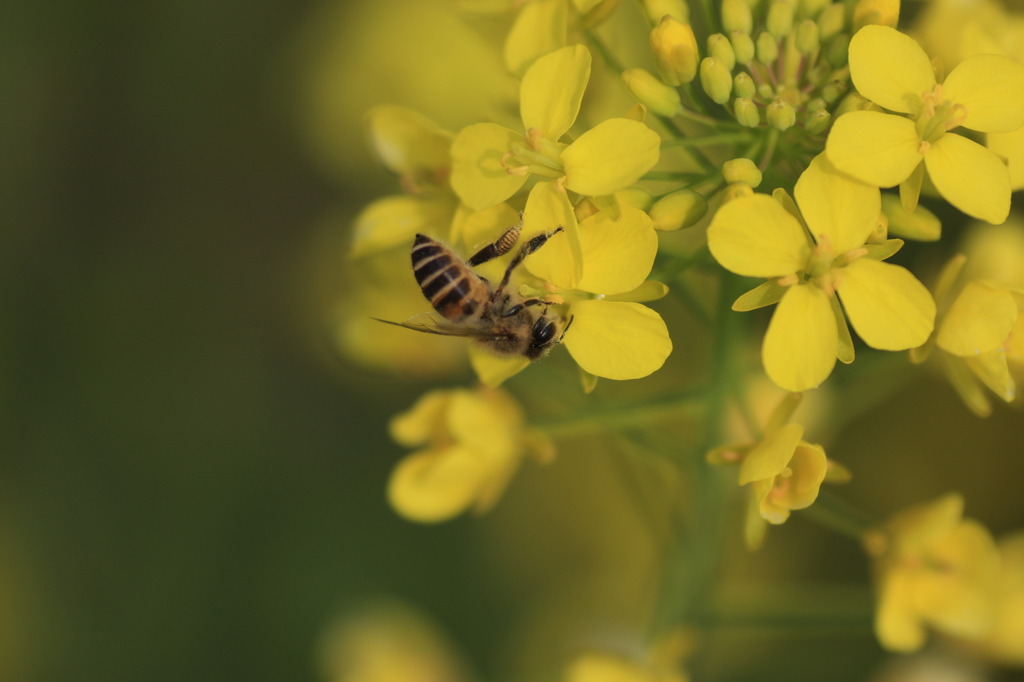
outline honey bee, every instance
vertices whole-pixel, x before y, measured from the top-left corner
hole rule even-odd
[[[424,296],[447,322],[442,324],[380,321],[427,333],[470,337],[479,345],[498,355],[524,356],[532,360],[542,357],[553,347],[561,342],[570,324],[562,316],[550,314],[548,310],[550,303],[538,298],[524,298],[508,287],[511,275],[524,259],[545,244],[549,238],[562,231],[563,227],[535,236],[522,245],[507,267],[497,287],[471,269],[476,266],[508,253],[518,241],[522,227],[521,221],[464,262],[450,249],[438,241],[422,234],[416,234],[411,253],[413,272]]]

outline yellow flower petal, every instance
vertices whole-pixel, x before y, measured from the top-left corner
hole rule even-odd
[[[938,346],[951,353],[962,356],[978,355],[995,349],[1005,342],[1011,331],[1018,314],[1017,305],[1012,293],[978,281],[972,281],[965,286],[948,310],[939,329],[936,340]]]
[[[996,133],[987,135],[987,145],[989,149],[1001,157],[1007,159],[1011,183],[1011,187],[1014,191],[1024,189],[1024,127],[1009,133]]]
[[[943,97],[966,107],[966,117],[962,124],[966,128],[983,132],[1006,133],[1019,129],[1024,123],[1024,66],[1003,55],[993,54],[983,54],[967,58],[955,67],[943,83]]]
[[[374,146],[385,166],[397,174],[424,169],[430,170],[448,168],[450,161],[450,147],[453,136],[419,113],[402,107],[387,105],[381,105],[370,110],[367,117]]]
[[[752,449],[744,459],[740,469],[738,483],[744,485],[757,480],[770,479],[782,473],[792,457],[797,446],[804,433],[804,429],[802,425],[795,423],[788,423],[771,433],[766,434],[765,438]]]
[[[774,199],[766,195],[757,194],[727,202],[717,210],[708,228],[707,235],[709,250],[721,265],[734,273],[751,277],[779,277],[794,273],[804,266],[810,253],[810,246],[801,225]]]
[[[994,224],[1003,224],[1009,213],[1011,192],[1009,172],[1005,164],[992,152],[979,144],[957,134],[947,133],[930,147],[925,156],[925,164],[931,180],[942,196],[957,208],[967,214]]]
[[[415,233],[442,234],[451,221],[456,204],[452,196],[436,195],[416,196],[395,195],[376,200],[365,207],[356,219],[353,236],[351,256],[361,256],[403,245],[410,249]]]
[[[859,30],[850,41],[849,52],[849,64],[851,77],[856,88],[864,96],[885,108],[896,112],[916,114],[923,107],[922,94],[933,89],[935,85],[934,73],[929,58],[915,40],[888,26],[869,25]]]
[[[526,182],[526,175],[509,174],[501,161],[513,144],[526,144],[523,136],[511,130],[492,123],[478,123],[466,127],[456,135],[451,148],[452,163],[451,186],[463,202],[474,209],[481,210],[502,202],[514,194]]]
[[[794,192],[797,203],[810,230],[817,240],[823,234],[831,243],[834,254],[839,255],[862,246],[877,224],[881,210],[880,192],[877,187],[861,183],[839,173],[822,153],[814,159],[797,181]]]
[[[789,509],[804,509],[810,506],[816,500],[822,483],[825,479],[828,468],[828,461],[822,446],[803,442],[797,446],[790,463],[792,474],[787,481],[788,485],[782,488],[778,494],[779,502]]]
[[[521,244],[542,233],[549,232],[561,226],[564,231],[551,237],[542,247],[526,258],[524,264],[529,272],[564,289],[575,289],[583,274],[583,254],[576,217],[567,195],[553,182],[541,182],[536,184],[530,192],[523,214],[523,232],[520,240]]]
[[[623,118],[614,118],[604,121],[584,133],[562,152],[561,158],[566,175],[566,188],[581,194],[595,196],[609,194],[633,184],[657,163],[660,153],[660,136],[643,123]]]
[[[564,344],[576,362],[586,371],[597,376],[620,380],[641,378],[659,369],[673,348],[666,326],[658,313],[638,303],[586,300],[572,304],[573,322],[565,337]]]
[[[827,157],[837,169],[863,182],[881,187],[892,187],[906,180],[923,158],[919,150],[920,140],[913,121],[903,117],[871,111],[856,111],[840,115],[834,123],[826,144]]]
[[[447,429],[455,441],[472,449],[494,466],[503,466],[505,460],[516,458],[523,421],[522,413],[517,403],[502,390],[484,390],[479,392],[455,391],[452,395],[446,414]]]
[[[475,344],[471,344],[469,352],[470,363],[479,379],[484,385],[492,388],[499,386],[506,380],[523,370],[530,364],[530,360],[524,356],[499,356],[489,352]]]
[[[389,424],[389,431],[392,439],[402,446],[413,447],[422,445],[444,429],[444,416],[453,393],[449,391],[435,390],[424,395],[407,411],[392,418]]]
[[[621,210],[619,218],[614,220],[605,212],[598,213],[584,220],[579,226],[581,243],[583,250],[583,276],[576,288],[585,291],[602,294],[617,294],[632,290],[640,286],[650,273],[658,248],[658,240],[651,218],[639,209],[625,207]]]
[[[1005,352],[1001,347],[983,354],[965,358],[968,366],[975,376],[1000,398],[1006,402],[1012,402],[1015,397],[1015,381],[1010,373]]]
[[[884,350],[903,350],[922,345],[932,332],[935,315],[935,304],[930,293],[911,273],[902,267],[862,257],[841,270],[837,289],[848,318],[859,336],[871,347]]]
[[[396,511],[407,519],[423,523],[434,523],[450,519],[470,507],[485,476],[485,470],[480,459],[468,448],[455,445],[439,450],[430,450],[412,454],[401,461],[393,471],[389,480],[387,492],[389,502]]]
[[[817,387],[829,376],[835,363],[838,340],[836,325],[828,295],[818,287],[811,285],[798,285],[791,287],[779,303],[769,324],[762,347],[762,359],[767,375],[779,386],[789,391],[800,392]]]
[[[927,622],[943,632],[973,639],[986,635],[994,622],[996,601],[995,587],[997,583],[1000,559],[996,545],[987,529],[970,519],[963,521],[929,547],[924,558],[925,564],[944,568],[916,571],[912,587],[915,606]]]
[[[571,127],[579,111],[581,101],[590,76],[591,66],[591,57],[588,49],[580,44],[556,50],[537,59],[524,74],[520,89],[521,96],[520,111],[525,129],[537,128],[545,139],[555,141]]]
[[[565,0],[535,0],[527,3],[516,3],[521,7],[505,40],[503,55],[505,64],[509,72],[519,75],[539,57],[564,46],[567,40],[568,6]]]
[[[893,651],[908,652],[919,649],[924,643],[926,632],[913,604],[912,576],[902,571],[891,571],[882,576],[878,589],[879,593],[874,625],[877,638],[885,648]]]

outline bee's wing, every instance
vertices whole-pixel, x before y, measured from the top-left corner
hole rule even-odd
[[[404,322],[397,322],[376,318],[370,318],[377,321],[406,328],[415,331],[426,333],[449,336],[481,338],[492,338],[505,336],[484,331],[469,325],[453,325],[449,323],[440,321],[426,314],[415,316]]]

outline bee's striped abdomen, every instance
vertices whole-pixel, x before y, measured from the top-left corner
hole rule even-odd
[[[446,247],[431,238],[417,234],[412,251],[412,266],[417,281],[425,297],[438,312],[451,322],[458,322],[477,313],[482,302],[486,302],[489,294],[485,284]]]

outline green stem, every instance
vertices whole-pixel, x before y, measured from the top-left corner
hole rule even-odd
[[[663,399],[642,404],[573,415],[565,418],[530,424],[535,428],[555,437],[560,437],[601,432],[610,430],[635,426],[645,426],[677,416],[679,412],[699,404],[706,398],[707,390],[702,388],[681,392]]]
[[[800,513],[816,523],[850,538],[860,542],[867,531],[875,525],[867,516],[831,492],[822,490],[815,503]]]
[[[691,146],[714,145],[725,144],[733,142],[741,142],[749,140],[750,135],[740,132],[733,132],[731,133],[720,133],[698,136],[680,137],[663,141],[660,147],[665,148],[680,146],[686,147]]]

